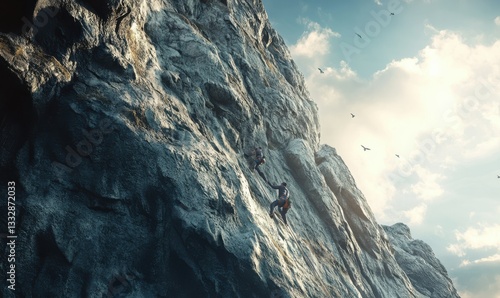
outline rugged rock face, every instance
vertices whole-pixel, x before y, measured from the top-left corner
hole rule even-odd
[[[452,282],[449,278],[445,268],[435,256],[430,246],[420,240],[413,240],[409,228],[401,222],[392,226],[383,226],[395,250],[395,256],[398,263],[410,279],[414,287],[423,297],[448,298],[460,297],[454,287]]]
[[[2,297],[319,297],[434,297],[426,282],[409,275],[406,267],[398,263],[386,234],[378,224],[343,161],[330,146],[320,145],[317,112],[282,39],[270,26],[261,2],[257,0],[138,0],[43,0],[22,2],[12,17],[25,21],[0,24],[0,32],[1,112],[1,185],[16,181],[16,292],[3,288]],[[255,145],[264,146],[267,163],[260,167],[271,183],[288,182],[293,204],[288,216],[291,229],[268,216],[268,206],[278,195],[251,170],[248,155]],[[0,270],[5,273],[10,264],[2,258]],[[451,284],[447,284],[450,293],[456,293]],[[436,274],[446,274],[436,266]]]

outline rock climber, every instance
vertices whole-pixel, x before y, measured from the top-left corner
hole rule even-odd
[[[289,191],[285,182],[282,182],[281,185],[275,186],[268,182],[269,185],[274,189],[278,189],[278,199],[271,203],[270,206],[270,217],[273,217],[274,208],[277,206],[280,213],[282,217],[284,223],[287,224],[286,217],[286,213],[290,207],[289,195]]]
[[[255,156],[254,163],[255,161],[254,169],[257,169],[258,171],[258,167],[262,164],[265,163],[265,157],[263,154],[262,147],[254,148]]]

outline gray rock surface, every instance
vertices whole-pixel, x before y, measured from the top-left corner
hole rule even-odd
[[[428,294],[415,285],[406,268],[398,263],[386,233],[378,224],[345,164],[332,147],[320,144],[317,110],[281,37],[272,29],[260,0],[99,0],[41,0],[24,2],[31,26],[15,23],[0,27],[0,72],[2,78],[0,149],[1,185],[16,181],[16,230],[17,236],[16,293],[2,287],[2,297],[215,297],[420,297]],[[260,167],[271,183],[288,182],[293,208],[288,212],[289,228],[268,215],[269,204],[278,196],[251,168],[250,153],[254,146],[263,146],[267,162]],[[0,271],[5,273],[9,264],[2,257]],[[456,293],[450,283],[449,293]]]
[[[395,250],[395,256],[398,263],[408,276],[416,290],[424,297],[439,298],[454,298],[459,296],[448,276],[446,269],[435,256],[430,246],[420,240],[414,240],[411,235],[410,230],[407,226],[402,223],[398,223],[391,226],[383,226]]]

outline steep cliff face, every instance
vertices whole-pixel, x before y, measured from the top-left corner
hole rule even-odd
[[[435,256],[430,246],[420,240],[413,240],[409,228],[401,222],[392,226],[385,226],[383,227],[389,237],[391,243],[395,249],[395,256],[398,263],[410,279],[415,288],[423,297],[448,298],[454,298],[459,296],[448,276],[447,271],[441,263]]]
[[[435,297],[399,263],[386,234],[378,224],[344,163],[332,147],[320,144],[316,106],[308,97],[301,74],[297,70],[282,39],[270,26],[260,0],[164,0],[105,0],[23,1],[30,16],[23,24],[11,23],[1,27],[0,40],[2,91],[10,91],[2,99],[1,149],[2,185],[15,180],[17,200],[17,230],[16,293],[4,288],[2,296],[55,297]],[[278,196],[251,168],[250,150],[256,145],[264,148],[267,161],[261,168],[269,181],[275,184],[287,181],[293,202],[288,217],[291,228],[268,216],[269,203]],[[2,259],[1,270],[6,273],[8,264]],[[447,289],[455,294],[450,282]]]

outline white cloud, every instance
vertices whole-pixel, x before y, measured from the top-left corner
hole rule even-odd
[[[494,19],[494,23],[498,26],[500,26],[500,16],[498,16]]]
[[[464,157],[468,159],[476,159],[484,156],[488,156],[495,153],[499,151],[500,147],[500,139],[496,138],[488,139],[485,138],[476,143],[477,142],[470,142],[468,147],[463,153]],[[482,133],[479,130],[478,133]]]
[[[465,232],[456,232],[456,239],[463,244],[465,248],[475,249],[488,248],[498,248],[500,251],[500,237],[497,236],[500,235],[500,224],[490,226],[486,225],[481,225],[476,228],[468,228]]]
[[[407,211],[403,211],[404,216],[408,219],[408,223],[411,225],[419,225],[423,222],[427,210],[427,206],[425,204],[421,204],[421,205],[415,207]]]
[[[473,265],[488,263],[500,263],[500,254],[496,254],[489,256],[472,261],[468,260],[463,260],[461,264],[460,263],[460,267],[463,267]]]
[[[445,178],[442,174],[434,173],[423,167],[419,165],[415,166],[415,171],[419,178],[419,181],[415,184],[411,186],[411,191],[419,198],[425,201],[430,201],[441,196],[444,192],[443,189],[439,183],[441,181]]]
[[[357,76],[356,72],[352,70],[348,64],[344,61],[341,61],[339,70],[331,67],[327,67],[323,69],[324,73],[322,76],[323,79],[328,79],[332,77],[336,79],[337,80],[344,80],[355,79]]]
[[[462,257],[466,255],[466,254],[463,247],[461,245],[457,244],[451,244],[447,247],[447,251],[448,251],[453,254],[457,256]]]
[[[463,232],[455,231],[455,237],[457,242],[448,246],[447,250],[456,255],[461,257],[465,256],[468,250],[473,250],[494,249],[500,252],[500,236],[500,224],[487,225],[485,224],[480,224],[476,227],[470,227]],[[495,260],[497,255],[487,258],[483,258],[482,262],[489,260]]]
[[[307,30],[303,34],[296,44],[291,46],[290,50],[294,58],[301,57],[305,57],[310,59],[319,56],[323,56],[329,53],[331,45],[330,42],[331,38],[340,36],[340,34],[334,31],[329,28],[325,28],[321,27],[318,23],[311,21],[307,19],[301,19],[300,21],[307,26]]]
[[[438,33],[439,31],[438,29],[431,24],[427,22],[424,24],[424,29],[425,27],[426,31],[428,31],[432,32],[432,34]]]

